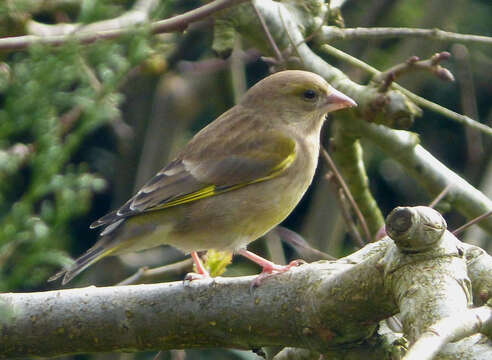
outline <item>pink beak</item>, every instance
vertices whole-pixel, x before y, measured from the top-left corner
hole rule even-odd
[[[346,95],[332,88],[330,95],[328,95],[327,99],[323,105],[323,109],[324,109],[326,113],[346,108],[351,107],[357,106],[357,103],[352,99]]]

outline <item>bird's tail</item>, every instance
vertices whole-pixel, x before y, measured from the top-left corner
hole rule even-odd
[[[106,244],[97,244],[90,249],[84,254],[75,260],[74,264],[68,268],[61,271],[57,273],[48,279],[48,282],[54,281],[63,276],[62,285],[65,285],[81,272],[94,263],[116,250],[114,247],[107,248]]]

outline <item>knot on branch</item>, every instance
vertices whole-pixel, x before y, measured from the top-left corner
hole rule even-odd
[[[396,245],[403,251],[412,252],[424,251],[437,244],[441,240],[442,236],[446,230],[447,225],[440,213],[429,207],[420,206],[416,207],[397,207],[386,217],[386,229],[388,236],[394,240]]]
[[[387,126],[391,128],[404,130],[410,128],[413,124],[416,117],[421,116],[422,112],[420,108],[411,101],[403,94],[397,90],[391,90],[385,93],[381,93],[378,87],[371,83],[366,88],[363,99],[358,99],[364,118],[371,122]]]
[[[410,265],[434,260],[442,258],[456,258],[464,262],[464,251],[458,239],[446,229],[446,223],[441,214],[432,208],[424,206],[418,206],[416,207],[396,207],[387,217],[385,227],[388,235],[394,242],[396,246],[389,249],[382,261],[386,274],[390,274],[394,273],[398,270]]]
[[[422,60],[416,56],[412,56],[402,63],[394,66],[389,69],[374,76],[367,88],[372,90],[368,94],[364,114],[369,121],[385,125],[392,128],[399,129],[407,129],[413,124],[415,116],[421,116],[421,110],[403,94],[397,90],[391,89],[391,85],[400,77],[404,74],[416,71],[426,71],[433,74],[443,81],[454,81],[454,77],[450,71],[439,64],[444,60],[448,60],[451,55],[447,51],[434,54],[430,59]],[[363,105],[361,101],[358,102]]]

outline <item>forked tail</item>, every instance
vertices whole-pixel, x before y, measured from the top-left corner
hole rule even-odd
[[[74,264],[68,268],[61,271],[57,273],[48,279],[48,282],[54,281],[63,276],[62,285],[65,285],[81,272],[94,263],[113,252],[116,249],[112,248],[108,248],[107,246],[95,244],[97,245],[90,249],[84,254],[75,260]]]

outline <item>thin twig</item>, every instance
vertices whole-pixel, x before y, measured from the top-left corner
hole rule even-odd
[[[479,222],[492,215],[492,210],[491,210],[471,220],[453,231],[452,230],[453,235],[457,235],[465,230],[469,227]]]
[[[62,114],[59,118],[60,125],[59,130],[59,135],[62,137],[69,133],[81,115],[83,110],[81,105],[77,105],[72,108],[66,112]]]
[[[428,206],[432,208],[434,208],[447,194],[451,188],[452,184],[448,184],[435,198]]]
[[[283,241],[291,246],[302,256],[306,253],[317,260],[322,260],[320,259],[329,260],[336,260],[336,258],[311,246],[302,236],[295,232],[282,226],[278,225],[274,230],[281,239]]]
[[[76,34],[53,36],[45,36],[27,35],[15,37],[0,38],[0,50],[17,50],[26,48],[34,44],[54,45],[54,46],[63,44],[70,40],[74,40],[84,44],[91,43],[97,40],[116,38],[134,31],[134,25],[131,26],[96,32],[87,32]],[[150,24],[151,33],[163,33],[179,31],[183,31],[189,24],[206,18],[219,11],[246,1],[247,0],[217,0],[190,11],[167,19],[154,22]]]
[[[274,53],[277,61],[281,64],[285,64],[285,62],[284,58],[268,28],[263,17],[259,11],[258,10],[254,2],[250,2],[250,3],[253,8],[255,13],[259,20],[263,30]]]
[[[456,75],[457,73],[461,102],[461,107],[464,114],[475,119],[479,119],[478,107],[474,81],[473,66],[470,60],[470,55],[466,46],[462,44],[456,44],[452,46],[451,51],[455,59],[456,67]],[[466,168],[465,172],[469,174],[472,173],[480,168],[479,164],[484,154],[484,147],[483,140],[479,133],[472,129],[467,129],[465,134],[467,151],[465,164]]]
[[[372,242],[372,238],[368,227],[363,215],[359,208],[346,184],[338,170],[333,160],[329,154],[324,147],[321,147],[321,155],[328,165],[330,169],[333,173],[336,180],[339,186],[343,189],[348,200],[353,208],[356,215],[359,221],[365,237],[367,242]]]
[[[101,83],[97,77],[94,71],[89,66],[85,60],[81,55],[79,59],[82,70],[83,69],[87,76],[89,81],[90,86],[97,92],[101,92],[103,88],[102,84]]]
[[[351,205],[347,200],[343,188],[338,188],[338,195],[341,206],[340,207],[342,216],[347,226],[349,234],[354,238],[357,244],[361,249],[365,244],[365,243],[360,234],[357,228],[357,226],[351,215],[350,211]]]
[[[330,42],[334,40],[351,40],[355,39],[360,40],[370,39],[379,40],[379,39],[408,37],[425,38],[442,41],[470,43],[492,44],[492,37],[468,34],[462,34],[444,31],[439,29],[424,29],[399,27],[395,28],[388,27],[356,28],[342,28],[330,26],[325,26],[322,30],[322,34],[318,39],[321,41]]]
[[[417,104],[422,106],[462,124],[478,130],[487,135],[492,136],[492,129],[486,125],[472,119],[467,116],[457,113],[444,107],[419,96],[404,88],[397,83],[393,83],[392,86],[401,92]],[[374,75],[380,74],[380,71],[360,60],[334,47],[325,44],[321,47],[326,53],[348,62],[352,65],[362,69],[367,72]]]
[[[440,65],[440,61],[447,60],[451,56],[449,52],[441,52],[433,55],[430,59],[424,60],[420,60],[418,56],[413,56],[406,60],[404,63],[398,64],[383,72],[373,77],[372,82],[381,83],[378,92],[385,93],[396,79],[406,73],[418,70],[429,71],[443,81],[454,81],[454,77],[450,71]]]
[[[278,14],[282,24],[282,26],[289,40],[289,42],[293,48],[293,50],[292,51],[296,53],[297,57],[302,64],[302,58],[299,53],[298,48],[299,45],[303,43],[301,42],[297,45],[296,45],[291,36],[288,28],[286,25],[280,6],[278,9]]]
[[[177,67],[180,72],[185,73],[201,74],[208,73],[212,73],[231,67],[232,60],[231,56],[226,59],[216,58],[207,59],[196,61],[188,61],[182,60],[177,63]],[[249,49],[245,51],[242,51],[237,55],[240,60],[246,64],[256,61],[260,57],[260,53],[255,49]]]
[[[231,75],[232,85],[234,97],[235,104],[239,103],[239,102],[247,90],[247,86],[245,66],[244,55],[242,48],[241,39],[237,36],[235,40],[234,48],[231,54],[229,64],[230,64],[229,69]]]
[[[193,265],[193,261],[190,257],[186,259],[172,264],[150,269],[146,267],[141,268],[134,274],[120,282],[116,285],[127,285],[140,283],[144,281],[153,281],[161,279],[165,277],[174,275],[181,274],[191,271]]]

